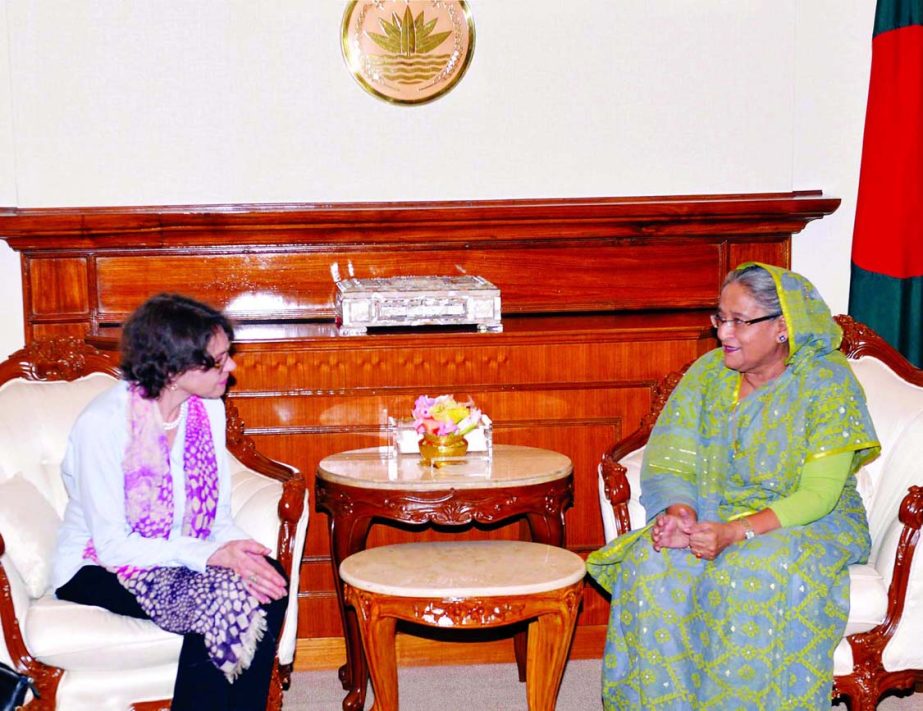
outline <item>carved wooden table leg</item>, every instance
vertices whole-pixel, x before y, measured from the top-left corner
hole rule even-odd
[[[361,642],[359,623],[355,610],[350,606],[344,606],[344,596],[339,574],[339,564],[351,554],[364,549],[372,518],[344,520],[344,527],[348,529],[347,533],[334,548],[333,563],[335,572],[334,577],[343,621],[345,626],[344,633],[346,643],[347,663],[338,671],[344,689],[349,691],[342,704],[343,711],[361,711],[364,707],[369,677],[367,665]],[[331,540],[337,541],[331,530]],[[335,524],[331,518],[331,528]]]
[[[396,653],[396,618],[391,616],[383,616],[376,596],[361,595],[355,589],[345,584],[347,601],[358,611],[358,622],[364,647],[367,652],[366,658],[374,692],[374,702],[371,711],[398,711],[399,705]]]
[[[331,559],[334,585],[343,628],[346,651],[346,662],[337,673],[344,689],[349,692],[342,702],[343,711],[363,711],[368,683],[368,671],[362,647],[356,612],[346,602],[339,572],[340,563],[352,554],[364,548],[372,521],[372,516],[358,514],[352,502],[334,492],[330,493],[322,487],[317,487],[316,508],[327,513],[329,517],[329,532],[331,544]]]
[[[540,615],[529,625],[527,678],[526,683],[527,702],[530,711],[554,711],[557,697],[571,640],[576,623],[582,587],[582,583],[562,591],[559,610]]]
[[[550,492],[546,498],[548,503],[547,510],[541,513],[531,513],[526,516],[530,531],[532,541],[560,547],[565,547],[564,509],[572,503],[572,487],[564,486]],[[527,669],[529,627],[514,635],[514,650],[519,680],[526,683],[528,674]]]

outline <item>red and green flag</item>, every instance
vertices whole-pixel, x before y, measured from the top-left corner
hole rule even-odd
[[[849,314],[873,328],[918,367],[923,367],[923,0],[878,0],[872,44],[872,63],[852,251]]]

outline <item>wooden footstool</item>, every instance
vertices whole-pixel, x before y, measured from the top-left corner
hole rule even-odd
[[[526,672],[526,693],[529,711],[553,711],[563,672],[581,598],[585,568],[582,558],[565,549],[538,543],[514,541],[463,541],[401,544],[367,549],[346,558],[339,567],[346,601],[356,609],[375,696],[373,711],[398,711],[395,630],[397,619],[434,627],[455,628],[488,628],[529,620]]]

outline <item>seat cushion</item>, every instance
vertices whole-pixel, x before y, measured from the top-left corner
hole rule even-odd
[[[34,485],[18,474],[0,483],[0,526],[9,559],[18,571],[31,597],[38,598],[48,592],[52,558],[55,546],[57,533],[61,520],[50,504]]]
[[[868,631],[883,621],[887,610],[887,588],[881,575],[872,565],[853,565],[849,567],[850,583],[850,608],[845,635]]]
[[[93,670],[127,670],[176,663],[182,643],[182,637],[162,630],[152,622],[114,614],[98,607],[81,605],[45,596],[31,604],[25,623],[25,634],[27,645],[37,659],[45,663],[70,671]]]
[[[66,673],[61,680],[56,697],[55,711],[126,711],[139,702],[168,699],[172,697],[177,668],[176,662],[170,664],[131,670],[101,671],[83,671],[76,673]]]
[[[63,458],[69,432],[78,415],[95,396],[113,385],[115,378],[105,373],[93,373],[73,381],[36,382],[18,379],[11,380],[0,386],[0,472],[6,478],[18,471],[46,497],[60,517],[68,501],[60,473],[60,464]]]

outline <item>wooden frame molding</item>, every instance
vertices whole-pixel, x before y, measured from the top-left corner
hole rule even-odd
[[[27,340],[49,334],[75,335],[120,322],[143,297],[160,290],[183,290],[212,301],[240,320],[332,319],[336,277],[384,274],[477,273],[501,287],[504,314],[623,310],[705,306],[711,299],[712,281],[743,259],[789,260],[787,241],[808,222],[833,212],[840,202],[814,191],[734,195],[451,202],[180,206],[105,208],[0,208],[0,237],[23,254],[23,285]],[[578,271],[586,276],[577,289],[569,277]],[[152,270],[147,256],[159,257]]]

